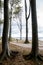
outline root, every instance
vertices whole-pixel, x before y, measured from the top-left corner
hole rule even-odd
[[[28,39],[27,41],[26,39],[24,43],[29,43]]]
[[[36,62],[37,65],[38,65],[42,64],[39,62],[42,61],[43,63],[43,55],[42,57],[39,53],[37,56],[33,56],[33,54],[31,53],[27,55],[23,55],[24,59],[27,60],[34,60],[32,61]]]
[[[14,57],[19,53],[15,51],[11,51],[10,54],[13,58]]]
[[[39,61],[43,61],[43,56],[39,54],[37,57]]]
[[[3,52],[2,52],[0,57],[0,61],[2,61],[9,58],[10,57],[8,53],[5,51]]]
[[[23,55],[24,59],[27,60],[32,59],[32,54],[31,53],[27,55]]]

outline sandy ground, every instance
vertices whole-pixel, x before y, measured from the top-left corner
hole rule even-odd
[[[14,41],[9,43],[11,44],[9,45],[11,50],[16,50],[24,54],[27,54],[31,52],[32,46],[32,42],[30,41],[31,42],[26,44],[22,43],[16,43],[18,42],[15,43]],[[39,47],[38,46],[39,49],[39,53],[43,55],[43,41],[39,41],[39,45],[38,43]],[[11,47],[12,45],[12,49]]]
[[[9,44],[9,49],[12,50],[21,52],[23,54],[27,54],[31,52],[32,44],[31,40],[30,43],[24,44],[24,42],[22,42],[22,41],[18,43],[17,41],[15,42],[16,41],[11,41]],[[43,41],[39,41],[39,53],[43,54]],[[2,52],[2,48],[1,50],[2,46],[0,43],[0,49]]]
[[[31,46],[29,48],[29,44],[19,43],[13,41],[9,43],[9,49],[14,51],[18,51],[19,52],[16,56],[11,59],[4,60],[1,64],[0,62],[0,65],[37,65],[37,63],[36,62],[32,60],[28,60],[28,61],[23,58],[23,55],[29,54],[31,51]],[[39,41],[39,48],[41,44],[42,49],[43,47],[43,43],[42,45],[43,41]],[[43,55],[43,50],[39,49],[39,53]],[[1,50],[2,46],[0,43],[0,54],[2,50],[2,48]],[[40,65],[43,65],[43,63],[42,61]],[[31,42],[29,43],[31,44]],[[39,62],[40,62],[40,61],[39,60]]]

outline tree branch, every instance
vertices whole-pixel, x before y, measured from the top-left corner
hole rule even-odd
[[[30,5],[29,8],[29,16],[28,14],[27,21],[29,19],[30,15]]]

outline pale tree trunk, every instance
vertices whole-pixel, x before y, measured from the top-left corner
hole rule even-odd
[[[12,21],[12,7],[11,5],[11,9],[10,18],[10,22],[9,26],[10,24],[9,35],[9,42],[11,39],[12,27],[11,25]]]
[[[0,25],[0,40],[1,38],[1,23]]]
[[[22,40],[22,25],[21,16],[20,19],[20,40]]]

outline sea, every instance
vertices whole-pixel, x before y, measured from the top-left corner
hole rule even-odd
[[[18,27],[16,22],[12,22],[11,30],[12,34],[11,32],[11,37],[16,39],[20,39],[20,31],[19,27]],[[43,41],[43,27],[40,27],[39,25],[38,32],[38,40]],[[22,26],[22,40],[25,40],[26,36],[26,29],[25,22]],[[30,24],[29,23],[28,30],[28,39],[31,40],[32,40],[32,28]],[[0,24],[0,37],[2,37],[3,28],[3,24]]]

